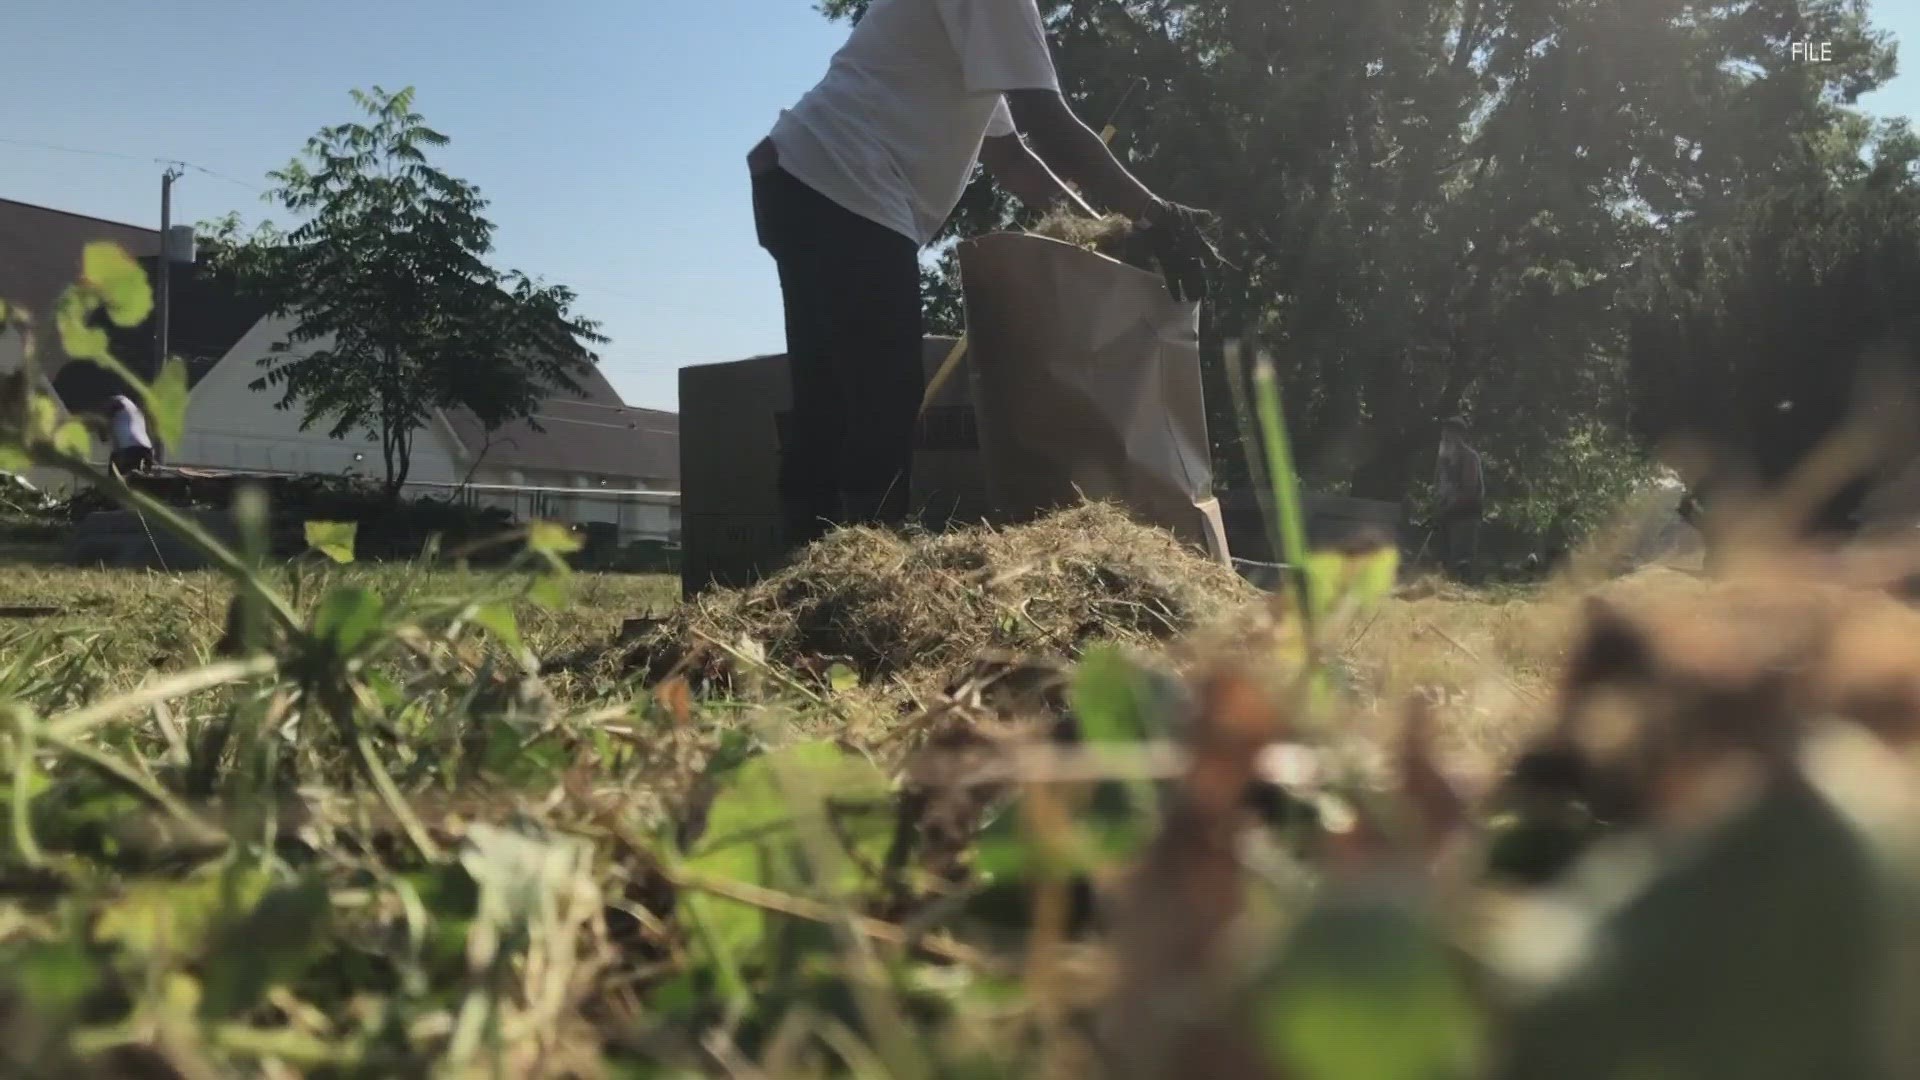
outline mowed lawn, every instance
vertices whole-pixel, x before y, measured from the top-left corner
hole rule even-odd
[[[96,657],[103,691],[133,686],[154,670],[175,670],[205,663],[223,632],[233,584],[219,573],[80,568],[18,562],[0,565],[0,668],[14,660],[28,635],[54,634],[68,638],[63,649],[90,648]],[[624,619],[658,613],[678,601],[680,589],[676,576],[600,573],[571,574],[568,605],[552,611],[524,601],[515,610],[527,646],[543,658],[571,656],[612,647]],[[365,565],[305,569],[298,583],[300,606],[307,609],[325,589],[344,584],[364,586],[388,598],[431,596],[467,597],[487,588],[522,584],[527,575],[478,570],[435,569],[405,564]],[[287,570],[275,570],[274,581],[291,596],[297,591],[294,578]]]
[[[1574,592],[1551,589],[1484,592],[1444,587],[1406,590],[1356,626],[1338,648],[1370,715],[1390,724],[1407,695],[1420,694],[1435,706],[1453,747],[1483,761],[1501,756],[1543,711],[1575,621]],[[218,573],[91,569],[14,562],[0,567],[0,670],[21,655],[30,636],[56,634],[67,638],[56,651],[93,650],[97,693],[126,689],[159,672],[205,664],[221,634],[233,586]],[[624,619],[660,614],[679,601],[679,581],[671,576],[582,573],[572,575],[569,604],[550,610],[524,601],[516,611],[526,644],[549,665],[551,689],[574,708],[601,703],[637,690],[624,671],[617,642]],[[304,609],[328,586],[362,585],[386,596],[472,596],[478,589],[513,584],[498,571],[437,569],[405,564],[310,568],[301,574],[299,602]],[[295,583],[287,570],[276,570],[275,578],[291,595]]]

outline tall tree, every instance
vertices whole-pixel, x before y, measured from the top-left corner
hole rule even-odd
[[[438,409],[467,408],[491,428],[532,414],[541,399],[557,392],[580,392],[577,375],[597,359],[588,346],[604,341],[595,323],[572,314],[573,292],[489,265],[494,230],[478,187],[430,165],[428,152],[449,142],[415,110],[412,88],[392,93],[376,88],[351,93],[364,118],[322,129],[286,167],[269,175],[276,185],[269,196],[301,223],[285,234],[267,230],[242,239],[229,221],[217,230],[212,246],[218,263],[297,325],[262,363],[265,371],[252,387],[282,391],[277,408],[301,410],[303,427],[326,423],[333,439],[362,433],[380,445],[388,493],[396,496],[411,470],[415,435]]]
[[[1634,321],[1630,353],[1636,429],[1648,440],[1698,442],[1717,452],[1720,476],[1744,474],[1766,486],[1784,478],[1844,421],[1896,405],[1909,411],[1880,432],[1880,466],[1899,468],[1920,450],[1913,437],[1912,387],[1920,373],[1920,313],[1912,303],[1920,289],[1920,142],[1903,123],[1888,124],[1874,144],[1871,165],[1849,150],[1831,179],[1754,193],[1712,227],[1701,221],[1678,230],[1671,246],[1644,264],[1645,293]],[[1874,473],[1870,470],[1828,497],[1812,522],[1817,528],[1846,529]],[[1697,477],[1710,490],[1716,476]]]
[[[1217,359],[1219,338],[1237,335],[1268,350],[1279,364],[1303,467],[1317,486],[1397,500],[1425,473],[1440,418],[1466,411],[1487,459],[1497,513],[1503,499],[1560,487],[1561,465],[1617,440],[1631,410],[1625,349],[1638,260],[1660,250],[1683,223],[1724,221],[1753,191],[1815,181],[1862,142],[1852,101],[1891,75],[1892,51],[1857,0],[1748,0],[1732,5],[1683,0],[1230,0],[1047,0],[1043,2],[1066,92],[1083,115],[1102,120],[1137,78],[1148,83],[1119,120],[1120,146],[1149,185],[1221,213],[1228,260],[1209,308],[1204,346]],[[980,193],[949,227],[949,236],[1010,223],[1003,204]],[[1831,42],[1832,62],[1811,65],[1794,57],[1788,41],[1809,38]],[[1213,429],[1223,477],[1241,456],[1229,422]],[[942,311],[957,310],[945,264],[931,269]],[[827,15],[857,18],[866,0],[824,0]]]

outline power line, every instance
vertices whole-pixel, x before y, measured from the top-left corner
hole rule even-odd
[[[7,137],[0,137],[0,143],[36,149],[132,161],[147,164],[149,159],[133,155],[117,152],[70,147],[51,143]]]
[[[259,194],[266,194],[265,189],[190,162],[175,160],[169,160],[171,164],[195,171],[213,178],[236,185]]]
[[[155,164],[176,166],[194,171],[257,193],[264,193],[262,188],[192,162],[164,157],[148,158],[122,152],[76,147],[36,140],[0,136],[0,143],[40,150],[128,161],[143,164]]]

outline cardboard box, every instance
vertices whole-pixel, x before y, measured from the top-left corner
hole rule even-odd
[[[780,455],[791,391],[785,355],[681,368],[679,380],[683,571],[683,591],[690,596],[713,584],[736,586],[748,584],[783,564],[786,556],[777,489]],[[986,510],[970,384],[963,371],[949,379],[920,422],[914,460],[912,506],[929,526],[982,520]],[[955,338],[927,337],[922,360],[929,380],[949,355]]]

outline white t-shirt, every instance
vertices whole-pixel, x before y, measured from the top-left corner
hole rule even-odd
[[[120,406],[113,414],[111,424],[114,449],[121,450],[137,447],[152,448],[142,412],[131,400],[123,395],[116,395],[113,400]]]
[[[1011,135],[1015,129],[1003,93],[1014,90],[1057,90],[1059,85],[1036,0],[875,0],[834,59],[826,76],[791,109],[783,112],[771,135],[784,170],[839,205],[926,245],[937,234],[965,189],[985,137]]]

